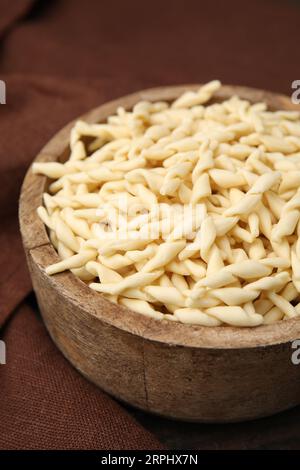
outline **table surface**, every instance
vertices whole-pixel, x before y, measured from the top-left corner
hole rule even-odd
[[[300,406],[274,416],[257,420],[242,423],[226,424],[212,424],[190,423],[178,422],[155,416],[138,411],[129,408],[129,412],[146,428],[150,431],[168,448],[174,450],[186,449],[193,450],[228,450],[232,449],[237,450],[262,450],[266,449],[287,450],[295,450],[300,449]]]

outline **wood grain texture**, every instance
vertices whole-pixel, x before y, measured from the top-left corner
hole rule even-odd
[[[24,181],[21,193],[19,214],[22,237],[34,288],[42,315],[51,336],[63,353],[80,372],[107,392],[124,401],[144,410],[173,418],[192,421],[217,422],[239,421],[269,415],[296,405],[300,403],[300,367],[291,364],[291,341],[300,337],[300,318],[293,319],[272,325],[247,328],[193,326],[147,318],[124,307],[113,304],[91,289],[69,272],[49,277],[45,272],[45,267],[57,261],[58,256],[49,240],[46,229],[36,213],[37,207],[42,204],[42,194],[47,188],[47,178],[32,174],[30,168]],[[120,106],[130,109],[139,100],[173,100],[187,89],[197,89],[199,84],[145,90],[102,105],[81,117],[88,122],[102,122]],[[217,102],[236,94],[253,102],[264,101],[273,109],[298,109],[287,97],[245,87],[223,86],[216,96]],[[74,123],[70,123],[56,135],[40,152],[35,161],[63,161],[67,158],[69,149],[69,132]]]

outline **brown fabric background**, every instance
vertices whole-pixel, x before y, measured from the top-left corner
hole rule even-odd
[[[0,367],[0,448],[41,448],[156,449],[161,445],[145,428],[150,429],[172,448],[263,448],[268,447],[300,448],[299,409],[256,423],[226,426],[184,425],[134,412],[141,424],[134,419],[132,410],[128,411],[85,380],[70,366],[52,344],[32,302],[31,288],[18,232],[17,217],[17,202],[20,185],[28,165],[45,142],[65,123],[83,112],[107,100],[148,86],[205,81],[219,77],[223,82],[259,87],[290,94],[292,81],[300,78],[299,44],[300,34],[300,8],[293,1],[265,0],[239,1],[153,0],[147,3],[135,0],[103,2],[98,0],[0,0],[0,78],[7,83],[7,104],[0,106],[0,247],[0,334],[7,342],[7,364]]]

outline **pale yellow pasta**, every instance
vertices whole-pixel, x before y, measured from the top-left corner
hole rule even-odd
[[[261,194],[267,191],[272,188],[275,184],[279,182],[281,177],[281,173],[277,171],[275,172],[269,172],[265,174],[260,176],[256,181],[252,187],[248,192],[248,194]]]
[[[121,281],[123,279],[121,275],[117,272],[116,271],[109,268],[98,262],[93,261],[89,261],[86,265],[86,270],[88,271],[95,276],[98,276],[100,282],[105,283],[113,283]]]
[[[189,288],[189,286],[183,275],[181,275],[177,273],[173,273],[171,277],[172,284],[182,293],[184,294]]]
[[[173,315],[182,323],[206,326],[219,326],[222,322],[216,318],[207,314],[202,312],[200,309],[186,308],[176,309]]]
[[[258,314],[265,315],[271,308],[273,304],[271,300],[267,298],[262,298],[260,299],[253,302],[253,303],[255,310]]]
[[[273,227],[271,235],[271,239],[276,242],[280,242],[283,237],[286,236],[293,234],[295,230],[297,223],[299,219],[300,213],[298,210],[292,210],[286,212],[282,214],[282,216],[277,224]]]
[[[141,101],[130,111],[120,108],[102,124],[94,124],[78,121],[71,130],[69,159],[65,162],[34,162],[32,171],[50,178],[49,191],[43,194],[43,204],[36,211],[48,230],[50,239],[61,260],[45,269],[49,275],[69,270],[92,289],[111,301],[149,317],[205,327],[231,326],[236,327],[254,327],[273,324],[300,314],[300,113],[285,111],[268,111],[265,103],[252,103],[237,96],[221,101],[212,101],[222,84],[215,80],[194,91],[187,91],[172,103]]]
[[[67,168],[63,164],[54,162],[37,162],[33,163],[32,168],[33,173],[37,173],[42,174],[49,177],[50,178],[56,179],[61,178],[61,177],[69,172]]]
[[[224,188],[231,188],[237,186],[242,186],[245,184],[245,180],[242,174],[232,172],[232,171],[225,170],[219,169],[212,169],[209,171],[209,175],[214,183],[219,187]]]
[[[206,261],[208,260],[209,252],[215,240],[216,236],[216,231],[214,223],[212,217],[208,216],[209,217],[206,217],[202,223],[201,228],[200,250],[200,252],[202,259]]]
[[[279,188],[279,194],[282,196],[283,193],[288,190],[294,188],[298,188],[300,184],[300,171],[289,171],[287,172],[283,172],[282,175],[282,179]]]
[[[253,237],[255,238],[259,236],[259,219],[256,213],[254,212],[252,213],[250,213],[248,219],[249,230],[252,236]],[[259,241],[261,241],[260,239]]]
[[[213,288],[217,288],[225,286],[231,284],[235,282],[237,278],[232,274],[228,271],[224,271],[226,270],[224,269],[220,271],[210,275],[206,277],[202,280],[199,280],[197,284],[195,285],[195,289],[197,289],[197,287],[203,286]]]
[[[202,87],[199,91],[195,92],[188,91],[185,93],[173,103],[173,108],[184,108],[198,105],[207,102],[220,87],[221,85],[219,81],[215,80]]]
[[[293,278],[294,280],[299,281],[300,279],[300,260],[297,255],[295,251],[296,250],[292,250],[291,255],[291,262]]]
[[[52,216],[52,222],[55,229],[55,231],[57,238],[63,242],[66,246],[75,252],[79,252],[79,244],[73,232],[70,228],[63,220],[61,216],[56,213],[56,214]]]
[[[108,257],[107,256],[99,255],[99,260],[103,265],[108,267],[113,270],[119,270],[133,264],[133,261],[128,257],[120,254],[116,254]]]
[[[118,295],[123,291],[130,288],[143,287],[149,284],[159,277],[162,273],[162,271],[156,271],[152,273],[140,273],[138,272],[124,278],[116,284],[114,283],[94,283],[90,284],[91,288],[97,291],[113,295]]]
[[[123,297],[131,299],[143,300],[151,303],[154,301],[153,297],[148,294],[142,290],[138,288],[130,288],[132,289],[127,289],[124,291],[123,291],[121,296],[119,297],[121,298]]]
[[[254,238],[252,234],[247,230],[242,228],[238,225],[237,225],[233,228],[232,233],[232,234],[235,238],[236,239],[241,242],[252,243]]]
[[[204,277],[206,273],[205,263],[202,261],[195,261],[188,259],[187,259],[181,263],[185,266],[190,276],[194,277],[196,279],[200,279]]]
[[[283,318],[284,314],[277,306],[275,306],[272,308],[264,315],[263,320],[263,324],[272,324],[277,322]]]
[[[226,267],[225,269],[234,275],[241,278],[245,279],[249,279],[258,278],[266,276],[271,273],[271,269],[267,266],[266,266],[259,262],[254,260],[246,260],[239,263],[233,264]]]
[[[120,299],[119,303],[146,316],[147,316],[158,319],[163,319],[163,314],[151,307],[150,303],[144,300],[133,299],[129,299],[129,298],[124,297]]]
[[[199,177],[194,184],[193,187],[191,198],[191,202],[192,204],[196,204],[198,202],[202,199],[208,197],[211,193],[211,189],[209,177],[207,173],[203,173],[203,174],[199,176]]]
[[[87,221],[78,217],[74,216],[74,212],[71,208],[67,207],[61,211],[62,216],[75,235],[77,235],[85,239],[87,239],[91,238],[91,232]]]
[[[269,299],[273,302],[273,304],[283,311],[285,315],[289,317],[293,317],[297,315],[297,313],[295,309],[290,302],[285,299],[284,297],[279,295],[272,292],[267,293]]]
[[[256,290],[260,291],[264,290],[271,291],[275,291],[275,292],[279,290],[289,282],[290,278],[289,274],[286,272],[282,272],[273,276],[263,277],[257,281],[250,283],[245,286],[245,290]]]
[[[238,306],[218,306],[209,308],[204,312],[213,316],[219,320],[225,322],[230,325],[235,326],[244,326],[242,327],[251,326],[257,326],[263,323],[263,317],[257,313],[253,314],[248,314],[245,310]]]
[[[207,265],[206,276],[208,277],[218,272],[223,269],[224,265],[223,259],[221,253],[220,249],[215,245],[210,249]]]
[[[210,295],[216,297],[222,301],[226,305],[240,305],[247,302],[251,301],[258,297],[260,291],[253,289],[246,289],[235,287],[224,287],[226,288],[214,289],[210,290]]]
[[[166,273],[167,272],[178,274],[182,276],[189,276],[190,274],[190,272],[184,264],[178,261],[175,261],[173,260],[165,266]]]
[[[218,299],[208,295],[204,295],[202,296],[194,299],[190,297],[187,298],[185,304],[187,308],[195,308],[204,309],[208,308],[215,307],[221,304],[222,302]]]
[[[247,252],[250,259],[256,260],[260,260],[266,256],[266,253],[265,248],[261,239],[257,238],[251,243],[247,246]]]
[[[242,199],[242,200],[237,203],[233,206],[225,210],[224,213],[225,216],[244,215],[249,213],[252,212],[257,205],[261,198],[261,194],[246,194]]]
[[[87,249],[77,254],[65,259],[46,268],[46,273],[50,275],[54,274],[70,269],[78,268],[84,266],[89,261],[96,258],[96,254],[95,250],[89,250]]]
[[[185,307],[185,298],[176,287],[155,286],[148,285],[150,286],[144,287],[144,291],[149,294],[157,301],[164,304],[173,304],[179,307]]]
[[[289,282],[285,287],[280,294],[286,299],[286,300],[291,301],[297,298],[298,296],[298,292],[293,282]]]
[[[245,303],[242,307],[248,315],[251,315],[256,313],[254,305],[252,301],[248,301],[250,302]]]
[[[238,217],[222,217],[218,216],[220,217],[213,217],[214,226],[216,231],[216,235],[217,237],[221,237],[223,236],[232,229],[234,228],[238,221]]]
[[[59,240],[56,240],[56,248],[59,255],[62,260],[69,258],[74,255],[74,252],[71,250]],[[52,232],[53,235],[51,236],[54,236],[54,232]]]
[[[185,242],[183,241],[174,242],[170,242],[162,243],[159,247],[154,257],[149,260],[143,267],[142,272],[149,272],[166,265],[173,259],[174,259],[179,252],[185,247]]]
[[[259,139],[264,145],[267,151],[274,152],[282,152],[280,153],[286,154],[294,152],[297,148],[291,143],[285,139],[269,135],[259,135]]]
[[[49,211],[48,209],[48,213],[44,206],[40,206],[39,208],[38,206],[37,212],[39,216],[44,223],[49,229],[54,230],[54,224],[51,219],[51,216],[49,215]]]

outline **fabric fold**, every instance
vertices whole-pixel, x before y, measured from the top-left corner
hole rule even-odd
[[[12,27],[14,23],[21,19],[25,15],[28,13],[35,2],[35,0],[0,0],[0,37]]]

